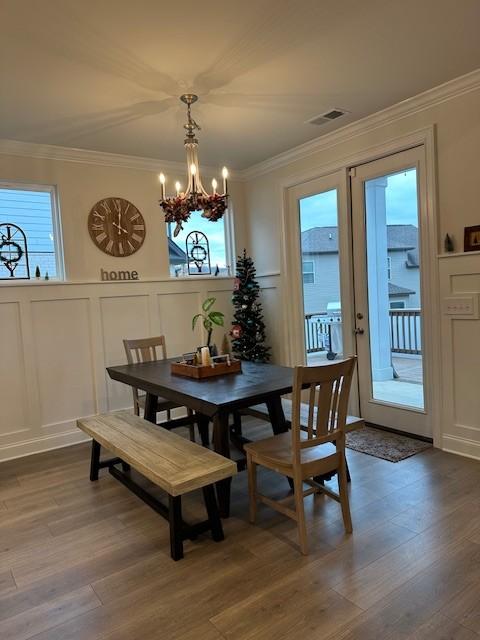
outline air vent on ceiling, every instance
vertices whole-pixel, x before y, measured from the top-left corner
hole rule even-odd
[[[308,124],[321,125],[334,120],[341,117],[345,115],[350,112],[340,109],[334,108],[307,121]]]

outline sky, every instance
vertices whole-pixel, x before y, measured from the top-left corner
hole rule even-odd
[[[415,168],[389,176],[386,190],[387,224],[412,224],[418,227],[417,212],[416,175]],[[300,201],[300,218],[302,231],[316,227],[337,226],[337,190],[331,190],[305,198]]]

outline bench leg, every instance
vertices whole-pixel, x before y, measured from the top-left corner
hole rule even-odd
[[[224,538],[223,530],[218,508],[213,485],[210,485],[203,488],[203,495],[211,530],[211,536],[214,541],[222,541]]]
[[[170,536],[170,550],[172,559],[179,560],[183,558],[183,539],[182,532],[183,527],[181,511],[181,496],[169,496],[169,514]]]
[[[90,481],[97,481],[99,476],[100,463],[100,459],[101,445],[96,441],[92,440],[91,460],[90,473]]]

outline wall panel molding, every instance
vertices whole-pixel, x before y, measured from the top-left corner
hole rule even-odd
[[[9,397],[1,398],[5,406],[11,401],[11,410],[3,411],[0,424],[0,461],[28,455],[85,441],[85,436],[75,428],[76,419],[104,411],[132,407],[131,389],[108,379],[105,366],[125,362],[122,339],[165,333],[170,356],[178,355],[202,343],[205,338],[200,328],[192,334],[191,317],[200,311],[202,301],[209,295],[218,297],[218,308],[226,314],[226,328],[217,332],[214,338],[219,344],[232,318],[231,296],[234,278],[200,278],[116,283],[85,283],[39,287],[36,283],[0,287],[0,315],[4,340],[9,349],[11,364],[8,380],[2,367],[0,392]],[[274,296],[279,278],[270,275],[260,279],[260,285],[268,288],[267,296]],[[266,329],[274,337],[275,327]]]
[[[442,445],[444,450],[480,460],[480,399],[478,388],[480,361],[480,317],[474,313],[470,315],[462,315],[446,314],[444,305],[441,317],[443,387],[442,391],[443,405],[441,414],[442,424]],[[439,256],[440,299],[470,296],[475,299],[480,294],[480,272],[478,254],[451,254],[447,256]],[[477,375],[471,375],[474,370]]]

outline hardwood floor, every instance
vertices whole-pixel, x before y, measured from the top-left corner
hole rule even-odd
[[[260,505],[257,526],[248,525],[248,499],[245,472],[233,479],[232,516],[224,522],[226,541],[216,544],[207,537],[185,544],[185,559],[175,564],[170,558],[168,524],[103,471],[97,484],[88,482],[89,446],[81,445],[0,464],[0,639],[5,640],[226,640],[315,639],[330,640],[471,640],[480,639],[480,463],[432,449],[396,464],[347,450],[352,479],[350,494],[354,534],[345,535],[339,505],[320,496],[305,499],[311,555],[304,557],[299,553],[295,523]],[[288,493],[287,480],[259,469],[259,489],[277,498]],[[185,499],[185,518],[204,518],[202,494],[193,494]],[[246,426],[258,436],[268,427],[252,419]]]

